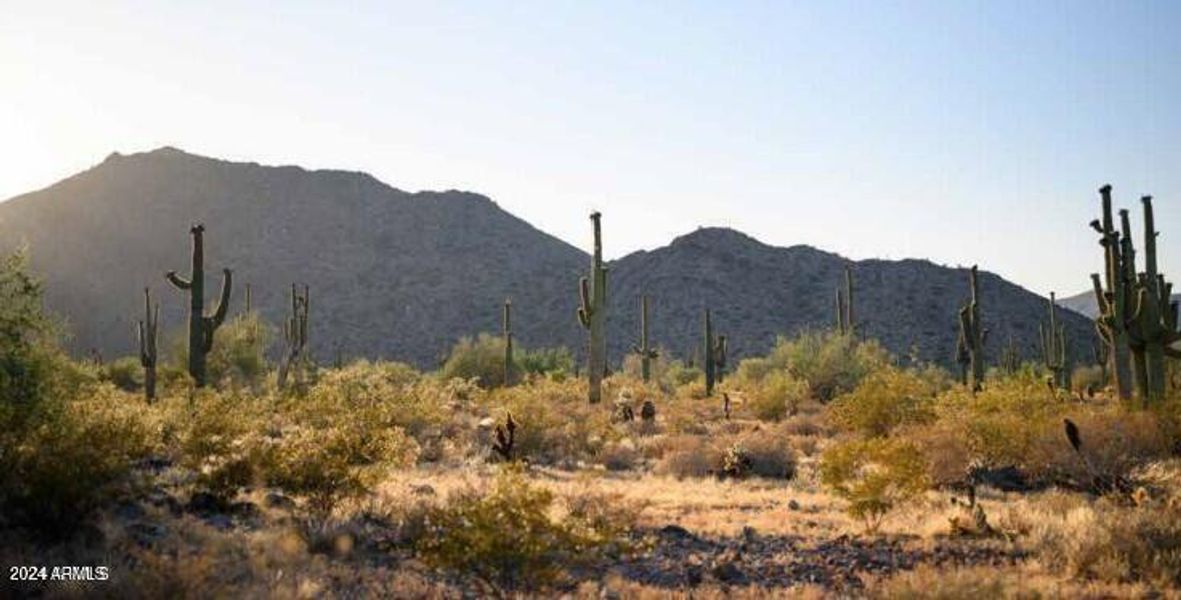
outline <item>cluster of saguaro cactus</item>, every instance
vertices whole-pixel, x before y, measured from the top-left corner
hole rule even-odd
[[[504,345],[503,368],[504,386],[510,386],[513,384],[514,377],[513,362],[513,336],[511,326],[511,300],[506,298],[504,302],[502,324],[502,333]]]
[[[308,286],[304,286],[303,295],[299,294],[296,284],[293,283],[291,289],[291,315],[284,325],[284,335],[286,346],[286,351],[283,359],[280,363],[277,381],[280,388],[285,387],[289,373],[293,371],[297,386],[303,383],[303,369],[306,359],[306,350],[309,330],[310,290]]]
[[[1104,344],[1108,346],[1107,359],[1110,364],[1108,368],[1120,398],[1129,399],[1134,389],[1137,397],[1145,404],[1159,400],[1164,396],[1166,384],[1165,356],[1181,357],[1181,353],[1169,346],[1181,339],[1177,331],[1178,307],[1171,300],[1171,285],[1157,269],[1156,237],[1160,234],[1155,229],[1151,196],[1143,196],[1145,271],[1137,274],[1129,215],[1126,209],[1119,210],[1120,228],[1116,230],[1112,212],[1111,185],[1100,188],[1102,217],[1091,222],[1091,226],[1101,235],[1100,244],[1104,248],[1105,278],[1101,281],[1098,273],[1091,276],[1100,312],[1096,321],[1099,334]]]
[[[853,304],[854,297],[853,292],[853,277],[851,267],[846,266],[844,272],[845,276],[844,287],[844,293],[839,286],[836,290],[835,310],[836,314],[836,323],[838,332],[843,335],[855,334],[855,326]]]
[[[727,343],[725,335],[714,336],[712,324],[711,313],[709,309],[705,309],[703,324],[703,339],[702,343],[703,355],[702,359],[705,376],[706,390],[706,395],[711,397],[715,382],[723,383],[727,354]]]
[[[969,271],[970,301],[960,309],[959,316],[960,330],[959,334],[958,345],[965,359],[961,364],[971,366],[964,373],[963,379],[966,384],[970,385],[973,392],[981,389],[985,372],[983,347],[989,331],[983,326],[980,314],[977,266],[973,265]]]
[[[594,243],[590,276],[581,278],[579,283],[580,305],[577,314],[580,324],[589,331],[590,336],[588,357],[589,403],[597,403],[601,401],[601,382],[606,370],[606,293],[607,269],[603,266],[602,255],[600,213],[596,211],[589,215],[593,225]]]
[[[158,353],[157,348],[158,338],[159,304],[152,305],[149,287],[144,288],[145,305],[144,318],[138,321],[137,329],[139,346],[140,362],[144,370],[144,391],[146,400],[150,403],[156,398],[157,366]]]
[[[220,300],[212,315],[204,315],[204,260],[203,239],[204,225],[196,224],[189,229],[192,237],[192,261],[190,278],[186,279],[180,276],[174,271],[166,272],[166,279],[179,290],[188,292],[190,300],[188,343],[188,368],[196,386],[201,387],[206,386],[206,356],[212,349],[215,330],[224,322],[228,308],[232,284],[232,272],[228,268],[223,270],[223,279]]]
[[[1039,324],[1039,339],[1044,364],[1051,373],[1050,386],[1069,390],[1071,377],[1070,351],[1066,342],[1065,326],[1057,320],[1055,294],[1051,292],[1049,302],[1049,324]]]
[[[648,382],[650,378],[650,362],[658,357],[658,352],[650,346],[649,339],[648,316],[648,295],[641,295],[641,320],[640,343],[637,345],[633,345],[632,351],[640,357],[642,381]]]

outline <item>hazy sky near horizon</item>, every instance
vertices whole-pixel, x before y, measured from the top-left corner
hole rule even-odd
[[[1155,195],[1162,267],[1181,282],[1181,35],[1181,2],[408,2],[404,3],[36,2],[0,1],[0,199],[31,191],[98,163],[111,151],[136,152],[167,145],[218,158],[366,171],[397,188],[476,190],[546,232],[589,250],[589,210],[604,212],[604,247],[610,257],[659,246],[701,225],[734,227],[772,245],[809,244],[857,259],[919,257],[950,265],[978,264],[1041,294],[1083,292],[1101,263],[1096,237],[1086,226],[1098,213],[1098,186],[1109,182],[1139,228],[1139,195]]]

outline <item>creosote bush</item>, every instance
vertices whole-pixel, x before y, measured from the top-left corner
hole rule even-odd
[[[847,513],[864,521],[869,531],[876,531],[882,519],[890,510],[922,494],[929,486],[924,457],[917,447],[905,440],[889,438],[853,439],[836,445],[824,452],[820,465],[821,482],[835,494],[848,502]]]
[[[608,553],[616,554],[627,549],[626,534],[632,526],[632,516],[583,496],[568,505],[564,515],[557,514],[554,494],[546,488],[530,483],[518,467],[506,466],[487,490],[470,488],[451,494],[444,503],[429,510],[425,520],[429,525],[416,545],[418,553],[428,565],[457,572],[476,579],[499,593],[517,590],[540,590],[557,581],[565,568],[592,561]]]
[[[854,390],[837,397],[830,405],[829,419],[839,429],[855,432],[867,437],[885,437],[902,425],[927,423],[935,420],[935,384],[924,379],[917,373],[891,366],[877,370],[867,375]]]
[[[504,342],[502,338],[481,332],[475,339],[465,337],[455,344],[440,371],[441,376],[447,379],[456,378],[467,380],[474,379],[480,387],[487,389],[504,386]]]

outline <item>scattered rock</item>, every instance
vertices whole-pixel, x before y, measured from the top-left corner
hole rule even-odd
[[[800,511],[801,505],[795,499],[791,499],[788,503],[789,510],[794,511]]]
[[[126,521],[136,520],[142,518],[145,514],[143,509],[138,503],[129,501],[123,501],[118,504],[114,510],[114,514],[116,518]]]
[[[295,501],[285,495],[275,492],[268,492],[264,498],[264,505],[269,508],[284,510],[290,510],[295,508]]]
[[[696,564],[685,565],[684,572],[686,584],[691,587],[697,587],[703,582],[704,576],[703,570],[701,566]]]
[[[411,491],[414,495],[421,496],[436,496],[436,489],[428,484],[411,485]]]
[[[677,540],[695,540],[696,536],[684,528],[678,525],[672,524],[663,527],[659,530],[659,534],[663,537],[671,538]]]
[[[205,518],[204,521],[209,526],[219,530],[225,531],[233,528],[233,521],[230,516],[223,514],[212,514]]]
[[[194,492],[191,496],[186,508],[190,512],[202,514],[208,514],[218,512],[223,508],[223,503],[215,496],[207,492]]]

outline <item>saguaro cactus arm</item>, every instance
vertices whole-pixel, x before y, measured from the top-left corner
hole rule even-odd
[[[174,271],[168,271],[165,275],[166,280],[172,285],[179,289],[179,290],[186,291],[191,289],[192,285],[191,281],[180,276]]]

